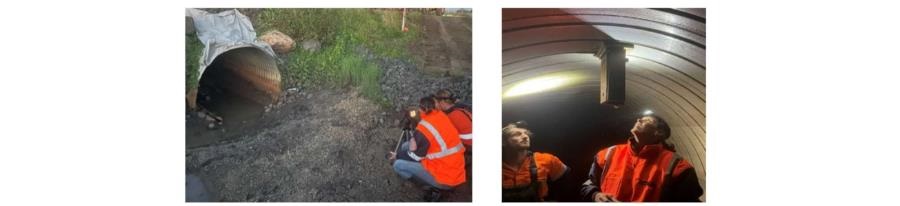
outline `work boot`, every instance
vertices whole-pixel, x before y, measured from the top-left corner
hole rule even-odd
[[[429,188],[426,192],[424,198],[425,201],[428,202],[439,202],[441,197],[441,192],[439,189],[435,188]]]

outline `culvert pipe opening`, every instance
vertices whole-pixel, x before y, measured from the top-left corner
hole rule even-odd
[[[244,120],[255,117],[262,113],[266,106],[277,101],[281,91],[281,78],[274,57],[259,49],[251,47],[244,47],[231,50],[218,55],[212,63],[205,69],[200,77],[196,101],[199,106],[221,117],[227,122],[237,120]]]

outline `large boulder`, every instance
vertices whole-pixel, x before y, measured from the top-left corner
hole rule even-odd
[[[289,36],[276,30],[271,30],[259,37],[260,40],[265,42],[270,45],[274,51],[278,54],[285,54],[291,51],[295,47],[295,43],[293,39]]]

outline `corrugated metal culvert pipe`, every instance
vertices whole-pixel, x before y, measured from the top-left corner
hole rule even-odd
[[[188,105],[191,109],[205,109],[222,116],[229,116],[251,114],[260,112],[268,105],[277,101],[281,91],[281,77],[275,61],[275,54],[270,46],[264,42],[258,40],[252,25],[248,18],[236,10],[229,10],[216,13],[209,13],[205,11],[196,9],[187,9],[186,14],[188,21],[188,31],[194,30],[189,27],[194,27],[198,38],[204,47],[201,54],[198,58],[199,65],[196,69],[199,74],[197,87],[188,89],[187,99]]]
[[[276,101],[281,91],[281,77],[273,57],[258,49],[251,47],[244,47],[231,50],[217,56],[211,65],[206,68],[199,81],[199,94],[204,98],[198,98],[197,103],[202,106],[206,106],[213,103],[217,100],[226,100],[236,98],[241,98],[263,106],[267,105]],[[217,96],[221,98],[214,98]]]
[[[598,150],[625,141],[639,114],[646,110],[650,110],[668,122],[671,129],[670,142],[675,144],[676,152],[695,167],[701,186],[705,188],[706,172],[706,93],[705,8],[649,9],[633,8],[565,9],[508,9],[503,9],[503,88],[509,95],[517,87],[533,80],[556,80],[558,87],[537,93],[503,98],[503,122],[527,120],[535,129],[531,148],[557,154],[573,170],[571,183],[558,190],[562,196],[559,201],[583,201],[570,194],[578,194],[577,188],[587,177],[593,157]],[[631,44],[634,48],[626,50],[625,99],[623,106],[600,105],[601,84],[610,82],[601,78],[601,60],[594,55],[609,40]]]

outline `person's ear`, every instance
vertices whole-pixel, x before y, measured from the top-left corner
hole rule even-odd
[[[654,134],[658,139],[663,140],[664,136],[663,132],[657,128],[655,128]]]

